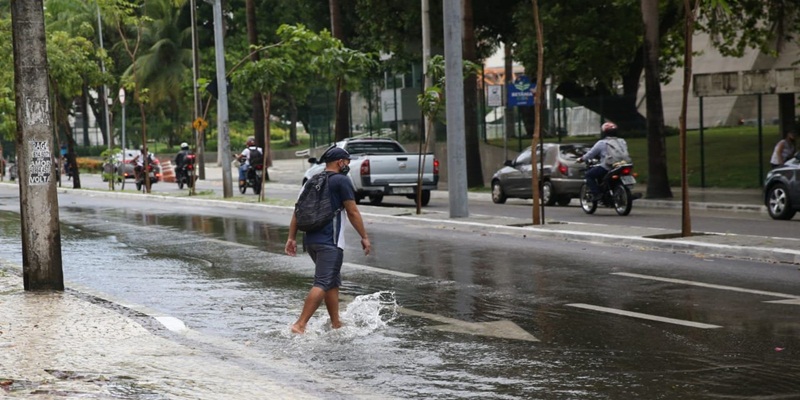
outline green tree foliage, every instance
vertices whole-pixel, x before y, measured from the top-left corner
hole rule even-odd
[[[13,58],[8,57],[0,57],[0,138],[7,140],[13,140],[16,131],[15,102],[15,94],[13,89],[14,75]],[[8,55],[13,54],[12,47],[12,38],[10,14],[5,10],[0,13],[0,53]]]

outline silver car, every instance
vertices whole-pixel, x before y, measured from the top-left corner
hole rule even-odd
[[[543,169],[538,165],[542,202],[549,206],[557,204],[564,206],[568,205],[572,199],[580,196],[580,188],[584,181],[584,172],[585,165],[576,162],[578,158],[585,154],[591,149],[591,145],[580,143],[546,143],[544,146]],[[494,203],[502,204],[509,198],[517,198],[528,199],[532,198],[532,172],[531,161],[532,157],[531,148],[527,147],[515,160],[507,160],[502,168],[494,174],[491,181],[492,189],[492,199]]]

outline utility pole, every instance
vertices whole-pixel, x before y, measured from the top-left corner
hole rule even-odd
[[[466,158],[465,138],[463,133],[465,129],[463,75],[462,37],[463,33],[462,0],[445,0],[443,4],[444,16],[445,78],[447,133],[447,160],[450,218],[469,217],[467,195]]]
[[[204,0],[208,3],[213,3],[215,47],[216,75],[218,93],[217,104],[217,123],[219,144],[218,148],[220,152],[219,159],[222,165],[223,175],[223,194],[224,198],[229,198],[233,196],[232,187],[231,164],[230,144],[228,118],[228,109],[227,90],[226,71],[224,55],[224,51],[221,0]]]
[[[428,66],[431,56],[431,43],[430,20],[430,7],[429,0],[422,0],[422,25],[423,69],[423,76],[424,82],[423,93],[432,87],[432,79],[429,75]],[[422,151],[427,152],[433,152],[435,147],[435,136],[433,127],[431,117],[426,117],[423,134],[425,141],[428,146],[433,146],[434,148],[426,148]],[[434,140],[429,140],[429,135],[434,135],[430,138]],[[430,127],[430,131],[428,131],[428,127]]]
[[[196,15],[196,0],[190,0],[190,12],[191,24],[192,46],[193,96],[193,121],[196,121],[201,115],[201,99],[199,93],[198,83],[199,75],[199,60]],[[200,130],[194,129],[197,152],[199,179],[205,180],[204,142],[204,130]]]
[[[52,153],[52,113],[49,93],[43,4],[42,0],[11,1],[17,134],[18,174],[20,189],[20,213],[21,217],[24,290],[29,291],[64,290],[57,194]]]

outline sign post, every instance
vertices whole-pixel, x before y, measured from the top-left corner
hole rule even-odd
[[[124,166],[126,155],[126,119],[125,108],[126,94],[124,88],[120,88],[118,94],[118,99],[121,105],[122,125],[121,129],[122,133],[122,162]],[[123,190],[124,188],[124,181],[125,177],[123,175]]]

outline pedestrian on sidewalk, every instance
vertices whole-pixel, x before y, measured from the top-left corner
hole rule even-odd
[[[320,158],[327,164],[323,173],[329,174],[328,185],[333,210],[344,209],[344,213],[338,212],[330,222],[320,229],[306,232],[303,239],[304,247],[315,264],[315,273],[313,286],[307,296],[301,314],[291,328],[292,333],[304,334],[308,322],[324,300],[330,319],[332,328],[337,329],[341,327],[339,316],[339,288],[341,284],[341,269],[345,244],[344,230],[347,220],[361,237],[361,245],[365,255],[370,255],[371,245],[364,226],[362,217],[355,201],[355,193],[351,182],[347,175],[349,171],[350,155],[343,148],[331,148]],[[293,213],[285,249],[286,254],[296,257],[297,251],[296,235],[298,230],[296,217]]]
[[[788,130],[785,134],[783,139],[776,144],[770,161],[772,169],[780,167],[790,158],[795,155],[796,149],[795,143],[796,133],[792,130]]]

